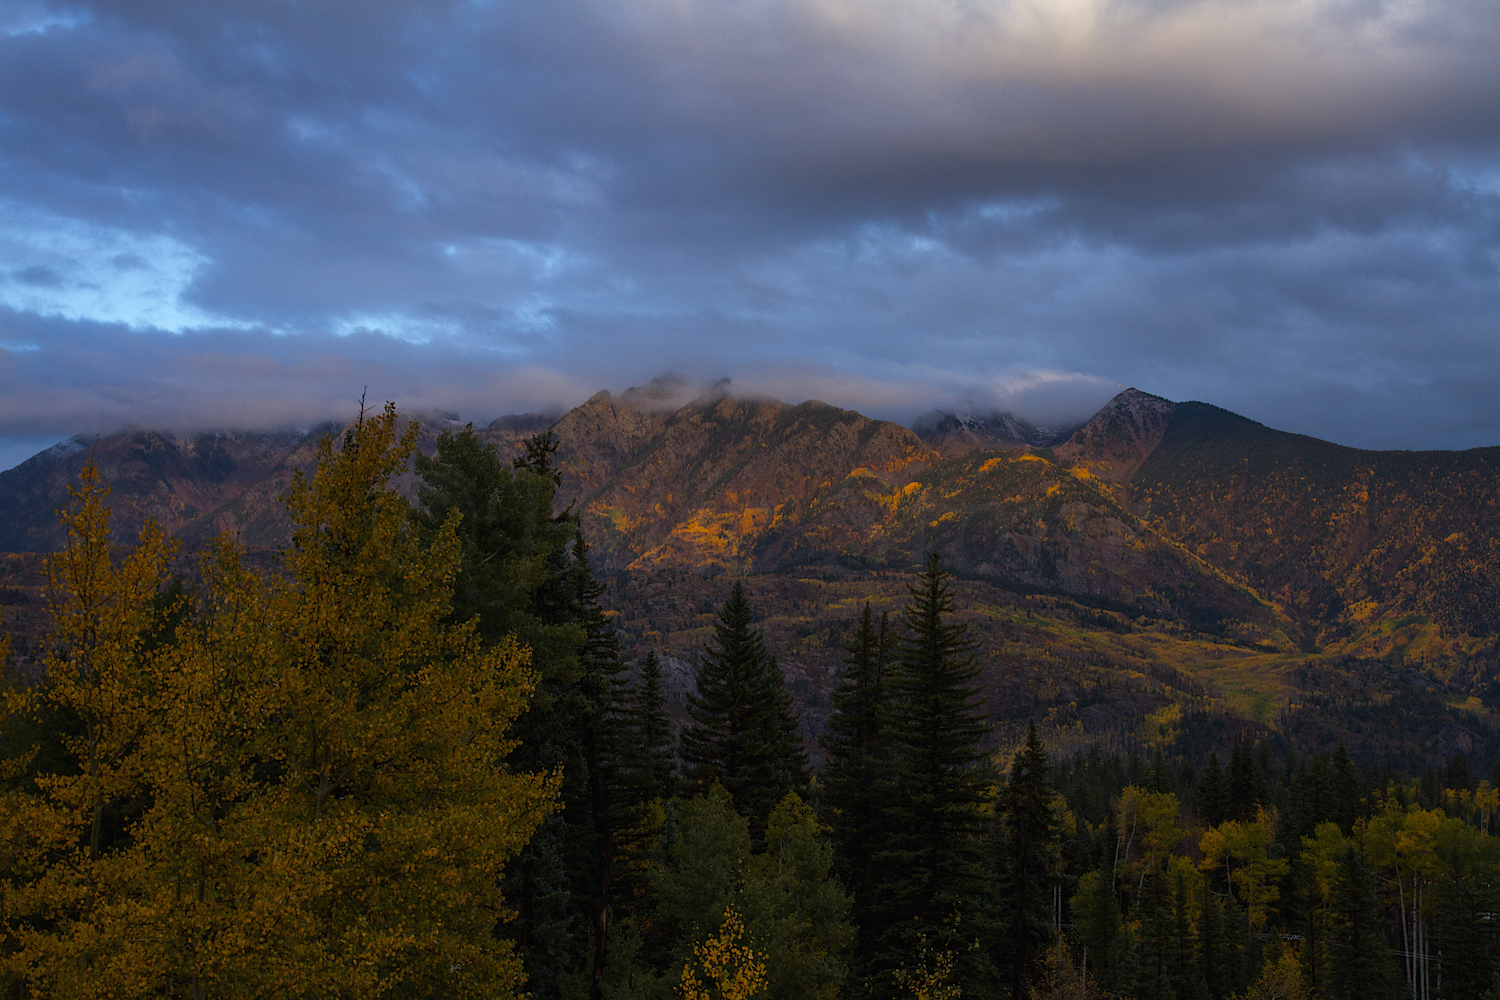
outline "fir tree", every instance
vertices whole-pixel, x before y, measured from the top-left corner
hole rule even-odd
[[[639,798],[645,802],[670,799],[675,795],[676,775],[676,742],[666,704],[666,696],[660,658],[655,650],[649,650],[642,661],[638,683],[634,692],[632,711],[632,726],[637,773],[636,788]]]
[[[1070,902],[1070,909],[1074,920],[1076,940],[1082,947],[1087,968],[1105,989],[1112,990],[1116,986],[1122,947],[1124,943],[1124,931],[1118,899],[1108,871],[1097,870],[1085,873],[1079,880],[1077,891]]]
[[[1048,755],[1031,723],[1026,745],[1016,756],[1000,799],[1004,836],[1000,867],[999,904],[1001,927],[999,966],[1009,966],[1011,997],[1021,1000],[1027,996],[1053,936],[1057,916],[1053,909],[1058,828],[1049,773]]]
[[[774,657],[766,650],[762,636],[752,628],[752,613],[741,582],[736,582],[715,623],[714,635],[700,659],[696,680],[697,692],[688,694],[687,707],[692,723],[681,730],[681,754],[695,788],[705,790],[717,781],[728,791],[738,811],[750,819],[752,834],[758,838],[764,833],[766,817],[787,792],[805,789],[808,776],[807,756],[797,731],[797,719],[784,688],[784,679]]]
[[[1196,806],[1199,815],[1209,826],[1217,826],[1227,818],[1225,804],[1226,792],[1223,773],[1216,751],[1212,753],[1199,785]]]
[[[1351,843],[1339,854],[1333,878],[1328,943],[1330,961],[1329,980],[1324,996],[1331,1000],[1384,1000],[1397,995],[1397,982],[1391,954],[1382,933],[1379,909],[1372,877],[1357,848]]]
[[[992,779],[982,744],[990,732],[966,626],[949,622],[954,593],[935,553],[911,590],[912,601],[901,615],[905,630],[892,680],[890,700],[896,771],[886,818],[885,848],[874,856],[879,881],[872,888],[872,908],[866,919],[881,942],[877,982],[888,985],[887,974],[902,966],[917,968],[923,948],[958,956],[956,973],[966,998],[991,995],[995,973],[983,950],[971,945],[992,935],[989,905],[991,888],[985,862],[983,811]]]
[[[1140,880],[1134,911],[1138,926],[1128,962],[1131,995],[1139,1000],[1174,1000],[1171,979],[1173,896],[1170,876],[1165,860],[1148,867]]]
[[[1332,794],[1332,820],[1338,824],[1345,835],[1350,835],[1363,812],[1363,788],[1356,769],[1344,744],[1340,743],[1333,756],[1331,788]]]
[[[835,846],[835,870],[855,899],[856,917],[862,916],[861,907],[868,902],[868,881],[872,874],[869,860],[882,840],[882,804],[887,795],[891,776],[887,705],[889,660],[893,644],[886,613],[876,626],[868,601],[844,659],[845,671],[833,698],[833,710],[821,743],[825,756],[822,802]]]

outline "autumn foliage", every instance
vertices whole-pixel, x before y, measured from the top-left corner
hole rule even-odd
[[[413,434],[398,438],[391,408],[352,427],[339,449],[324,440],[315,477],[296,480],[287,500],[297,528],[281,574],[254,575],[227,538],[204,557],[203,588],[193,609],[164,595],[171,545],[149,524],[129,557],[117,561],[110,548],[106,489],[90,467],[63,514],[70,538],[53,563],[56,641],[40,684],[7,693],[8,732],[62,733],[49,742],[5,747],[10,788],[0,805],[0,888],[4,921],[3,976],[41,996],[508,996],[519,983],[519,962],[493,931],[507,916],[499,888],[503,868],[554,805],[555,777],[507,772],[508,725],[525,708],[532,684],[527,651],[509,640],[483,648],[470,625],[445,624],[460,551],[450,522],[428,546],[410,529],[406,502],[388,483],[410,458]]]

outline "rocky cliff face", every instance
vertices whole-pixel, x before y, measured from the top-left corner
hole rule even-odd
[[[1131,388],[1120,393],[1056,449],[1056,455],[1069,463],[1089,469],[1095,476],[1113,483],[1127,483],[1160,442],[1175,411],[1176,403]]]

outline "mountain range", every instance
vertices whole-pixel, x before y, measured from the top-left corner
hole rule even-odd
[[[628,652],[662,649],[681,689],[730,578],[744,578],[813,734],[826,710],[847,628],[866,599],[878,610],[899,610],[911,569],[933,550],[960,581],[960,614],[982,646],[992,712],[1003,727],[1040,717],[1060,744],[1098,739],[1213,744],[1238,724],[1421,757],[1462,752],[1483,763],[1500,745],[1491,737],[1500,637],[1500,447],[1454,452],[1371,452],[1282,432],[1205,403],[1176,403],[1133,389],[1122,392],[1080,427],[1047,431],[1009,414],[932,414],[910,428],[821,403],[738,396],[722,383],[684,404],[662,384],[597,395],[565,414],[504,416],[477,432],[508,457],[544,429],[559,437],[560,500],[578,513]],[[111,486],[115,524],[126,541],[152,516],[191,548],[231,528],[253,549],[284,545],[289,531],[279,499],[296,469],[309,469],[326,426],[286,433],[132,431],[59,445],[0,475],[0,551],[45,553],[63,543],[54,513],[83,462],[93,457]],[[37,585],[35,559],[15,555],[0,566],[0,602]],[[454,414],[417,415],[424,452],[460,422]]]

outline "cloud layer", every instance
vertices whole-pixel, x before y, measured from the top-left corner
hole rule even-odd
[[[905,419],[933,405],[1009,405],[1044,423],[1079,418],[1121,384],[1222,404],[1273,425],[1368,447],[1459,447],[1500,443],[1500,328],[1500,7],[1487,0],[669,0],[324,4],[10,3],[0,17],[0,459],[38,440],[128,422],[187,426],[310,422],[346,410],[363,386],[406,407],[446,406],[481,419],[640,383],[666,370]]]

